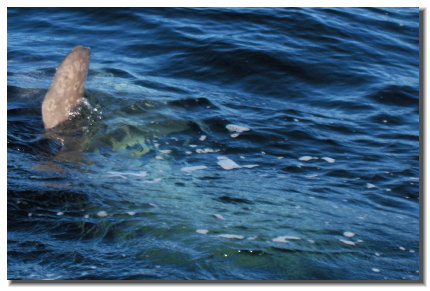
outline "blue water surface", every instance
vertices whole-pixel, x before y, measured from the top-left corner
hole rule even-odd
[[[38,280],[42,279],[213,280],[419,280],[419,39],[418,8],[133,8],[8,8],[7,25],[7,125],[8,279]],[[40,106],[61,60],[76,44],[92,48],[85,94],[87,109],[53,138],[44,131]]]

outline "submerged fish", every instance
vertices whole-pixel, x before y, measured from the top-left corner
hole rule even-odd
[[[42,115],[45,131],[44,137],[61,143],[61,150],[57,155],[66,156],[68,160],[76,160],[75,156],[79,158],[79,153],[87,151],[96,152],[103,150],[123,150],[129,154],[136,157],[142,156],[151,150],[150,135],[164,136],[172,132],[182,131],[188,128],[187,122],[166,120],[153,124],[135,111],[130,118],[139,118],[135,120],[121,119],[119,123],[107,123],[99,122],[102,116],[100,111],[93,107],[84,96],[86,78],[88,73],[91,49],[78,45],[71,50],[59,65],[49,89],[42,103]],[[147,101],[138,101],[139,106],[126,107],[124,113],[121,109],[115,113],[119,115],[130,114],[130,109],[143,107],[142,114],[146,113]],[[156,117],[160,113],[152,114],[152,118]],[[145,125],[151,123],[150,127]]]

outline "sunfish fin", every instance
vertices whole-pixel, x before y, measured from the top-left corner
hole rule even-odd
[[[59,65],[51,85],[42,103],[42,116],[45,129],[50,129],[67,120],[70,112],[81,100],[84,94],[85,83],[89,65],[90,53],[90,49],[79,45],[74,47]]]

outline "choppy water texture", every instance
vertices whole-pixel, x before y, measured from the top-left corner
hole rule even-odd
[[[8,279],[390,279],[419,280],[419,153],[418,8],[404,9],[238,9],[10,9],[8,13],[8,90],[7,94],[8,180]],[[91,106],[55,136],[45,136],[41,116],[41,103],[60,61],[77,43],[92,48],[92,54],[85,96]]]

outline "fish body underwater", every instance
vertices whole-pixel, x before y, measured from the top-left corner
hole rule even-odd
[[[59,65],[49,89],[42,103],[42,117],[45,129],[44,138],[52,139],[61,144],[59,152],[55,151],[56,157],[64,157],[68,160],[79,161],[82,152],[123,151],[134,157],[139,157],[151,151],[148,139],[155,134],[150,131],[163,136],[172,131],[181,131],[187,128],[187,124],[169,124],[165,126],[161,124],[159,129],[155,123],[150,129],[138,127],[126,124],[117,124],[111,129],[110,121],[101,122],[102,114],[101,108],[97,108],[98,98],[90,94],[91,102],[84,96],[86,78],[88,73],[91,49],[77,44],[68,54]],[[90,103],[96,103],[94,107]]]

